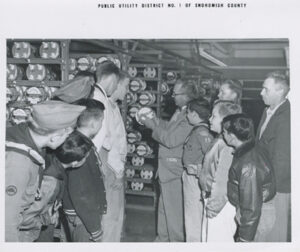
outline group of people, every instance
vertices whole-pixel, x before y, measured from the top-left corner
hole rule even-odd
[[[165,121],[155,117],[151,119],[147,118],[143,121],[147,128],[152,129],[152,138],[159,143],[158,177],[160,186],[160,194],[158,208],[158,218],[156,242],[283,242],[291,240],[291,203],[290,124],[290,104],[287,98],[289,90],[289,80],[285,74],[278,72],[273,72],[268,75],[263,83],[261,95],[266,107],[255,135],[254,122],[247,114],[243,113],[241,104],[242,86],[237,80],[227,80],[222,82],[217,99],[211,106],[200,94],[199,89],[194,82],[178,80],[175,84],[172,95],[178,108],[170,120]]]
[[[52,242],[57,225],[60,225],[59,239],[63,241],[82,242],[119,242],[121,238],[124,215],[124,165],[126,160],[127,148],[126,133],[121,113],[117,101],[124,99],[128,88],[129,77],[110,61],[102,62],[97,68],[96,75],[86,72],[82,72],[71,81],[55,92],[52,100],[40,103],[32,106],[32,112],[27,122],[6,128],[5,198],[5,241],[10,242],[24,242],[43,241]]]
[[[191,242],[230,241],[234,242],[269,241],[277,242],[288,241],[290,234],[290,194],[291,190],[290,167],[290,103],[286,97],[289,91],[289,82],[286,76],[278,72],[269,73],[263,84],[261,95],[266,107],[255,136],[253,120],[243,113],[241,103],[242,87],[239,82],[231,80],[223,81],[219,91],[218,100],[211,104],[201,96],[199,88],[194,82],[179,80],[175,83],[172,95],[178,108],[170,120],[166,121],[156,117],[143,119],[144,126],[152,130],[152,138],[159,143],[159,151],[157,175],[160,186],[157,233],[156,242]],[[120,242],[124,217],[124,169],[127,151],[126,131],[117,101],[125,98],[130,78],[110,61],[105,61],[97,67],[96,76],[82,71],[78,76],[55,92],[52,100],[33,105],[28,122],[8,127],[6,133],[5,204],[5,241],[13,242],[53,241],[54,229],[60,224],[60,237],[61,241],[84,242]]]

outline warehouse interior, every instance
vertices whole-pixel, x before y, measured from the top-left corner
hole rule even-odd
[[[155,239],[156,231],[156,213],[159,190],[155,175],[157,167],[158,144],[151,137],[151,132],[136,121],[135,112],[143,106],[151,107],[159,117],[166,119],[170,118],[176,108],[171,95],[173,85],[178,78],[195,80],[202,88],[204,96],[211,100],[216,98],[220,82],[225,79],[235,79],[240,81],[243,86],[242,104],[245,112],[253,118],[256,128],[264,108],[264,104],[260,96],[261,87],[267,73],[278,70],[288,73],[289,69],[289,40],[284,38],[272,39],[104,39],[7,39],[7,109],[6,113],[7,123],[16,124],[26,120],[26,111],[31,105],[51,98],[51,93],[72,79],[78,71],[89,71],[94,72],[97,64],[105,60],[112,60],[125,72],[129,74],[131,78],[128,94],[120,107],[127,132],[128,144],[128,151],[125,175],[126,188],[125,192],[126,206],[122,242],[150,242]],[[50,42],[55,42],[57,46],[51,49]],[[33,65],[42,65],[41,70]],[[46,53],[43,58],[41,51]],[[44,42],[44,52],[41,48]],[[54,52],[54,57],[49,55]]]

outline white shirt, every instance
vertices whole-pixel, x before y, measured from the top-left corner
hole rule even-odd
[[[260,139],[268,124],[271,118],[279,107],[286,101],[286,99],[284,100],[273,109],[272,109],[269,107],[266,111],[266,118],[262,126],[261,126],[259,138]]]
[[[100,86],[96,84],[101,90],[101,91],[97,88],[95,88],[93,95],[93,99],[102,102],[105,107],[104,113],[104,117],[102,122],[102,126],[98,133],[96,135],[92,140],[96,147],[99,154],[102,147],[106,149],[106,150],[110,150],[111,146],[110,142],[105,138],[109,138],[110,133],[108,124],[109,122],[109,114],[110,116],[108,98],[104,89]]]
[[[110,137],[111,148],[109,152],[108,153],[108,159],[107,161],[113,170],[116,176],[120,178],[123,177],[124,170],[124,166],[126,161],[127,149],[127,141],[126,132],[122,116],[119,108],[117,104],[109,99],[110,109],[111,114],[110,127],[114,128],[113,129],[113,133],[112,131]]]

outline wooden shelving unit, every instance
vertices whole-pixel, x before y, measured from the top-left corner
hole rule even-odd
[[[16,123],[12,121],[11,111],[17,108],[21,110],[29,107],[33,104],[27,99],[25,94],[27,89],[35,87],[41,90],[45,89],[47,92],[40,97],[42,97],[41,101],[50,99],[54,90],[60,87],[68,81],[68,71],[67,62],[69,51],[69,40],[65,40],[55,39],[51,40],[35,39],[29,39],[19,40],[7,39],[7,67],[12,65],[20,70],[21,74],[15,79],[9,79],[7,75],[7,97],[11,89],[20,88],[22,92],[14,94],[15,98],[19,98],[16,100],[7,101],[7,126]],[[59,52],[58,56],[55,58],[42,58],[39,51],[40,47],[45,42],[54,42],[58,44]],[[31,54],[27,57],[17,58],[12,51],[14,43],[19,43],[24,42],[30,46],[30,48],[34,48],[34,54]],[[30,63],[33,66],[41,65],[46,70],[45,79],[37,80],[29,80],[26,71]],[[48,74],[52,72],[50,80]],[[34,94],[37,96],[40,94]]]
[[[154,211],[156,207],[157,201],[157,195],[154,177],[157,169],[157,162],[158,158],[157,147],[152,154],[143,156],[144,160],[144,164],[151,162],[153,166],[146,166],[135,166],[130,163],[131,158],[137,155],[136,153],[127,153],[128,161],[126,165],[126,169],[135,170],[137,174],[133,177],[125,177],[125,179],[127,186],[125,193],[127,197],[133,195],[137,196],[136,198],[136,202],[128,201],[127,199],[126,208],[130,208]],[[146,105],[142,105],[137,102],[133,104],[127,106],[127,112],[131,106],[136,106],[137,104],[142,107],[151,107],[155,112],[158,117],[160,117],[162,104],[161,102],[162,92],[161,94],[162,74],[162,66],[159,64],[138,64],[129,64],[127,68],[136,68],[137,72],[136,76],[132,76],[131,81],[136,80],[140,80],[145,81],[147,85],[145,90],[137,90],[135,93],[138,95],[143,92],[147,91],[151,93],[151,95],[155,95],[155,103]],[[145,132],[146,128],[142,127],[135,122],[132,129],[139,129],[143,137],[142,141],[151,141],[151,137],[146,138]],[[139,175],[142,170],[151,170],[153,173],[153,177],[150,179],[142,179]],[[144,185],[151,185],[150,187],[144,188],[140,191],[134,190],[130,187],[132,183],[141,183]],[[156,75],[151,78],[151,77],[144,76],[143,72],[145,68],[155,68]],[[143,197],[151,198],[151,204],[147,205],[143,201],[139,202],[138,197],[144,198]],[[152,142],[157,146],[158,148],[157,143]],[[133,118],[134,122],[136,120]]]

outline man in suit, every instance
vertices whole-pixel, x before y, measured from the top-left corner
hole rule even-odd
[[[264,112],[257,131],[256,143],[266,151],[270,158],[274,169],[276,182],[276,194],[274,200],[276,214],[276,218],[273,223],[268,223],[274,226],[268,236],[267,241],[274,242],[283,242],[290,241],[290,236],[291,196],[291,180],[290,141],[290,102],[286,97],[289,91],[289,80],[285,75],[279,72],[273,72],[268,75],[263,84],[263,88],[261,94],[264,102],[267,107]]]
[[[149,119],[144,122],[146,127],[152,129],[152,138],[159,143],[158,174],[161,192],[159,200],[158,211],[158,218],[157,231],[158,235],[155,241],[158,242],[184,242],[183,202],[182,181],[181,179],[183,171],[182,157],[183,153],[183,146],[188,135],[190,134],[192,127],[188,122],[186,116],[186,104],[192,99],[196,99],[198,94],[196,84],[192,82],[185,82],[178,80],[175,84],[172,97],[174,98],[175,103],[178,108],[170,120],[171,121],[165,121],[157,118],[150,120]]]

